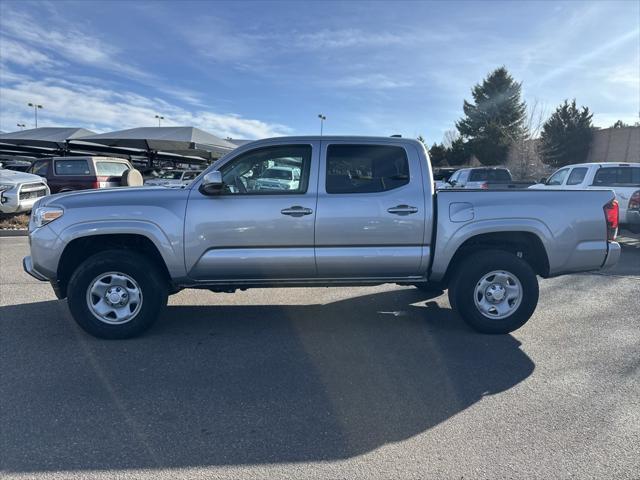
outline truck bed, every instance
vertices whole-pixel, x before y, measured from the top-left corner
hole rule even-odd
[[[603,207],[615,198],[613,192],[608,190],[597,191],[589,190],[561,191],[515,189],[511,190],[442,190],[435,194],[435,209],[437,216],[430,280],[439,281],[443,278],[455,252],[472,237],[485,234],[495,237],[504,234],[506,240],[515,232],[537,236],[548,258],[548,269],[545,276],[552,276],[574,272],[600,269],[612,249],[611,255],[619,254],[619,246],[607,241],[607,229]]]

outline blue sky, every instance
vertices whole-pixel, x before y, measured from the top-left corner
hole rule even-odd
[[[429,142],[439,141],[461,115],[463,99],[470,97],[470,88],[496,66],[505,65],[517,80],[523,82],[523,98],[547,115],[566,97],[592,108],[596,126],[607,127],[617,120],[636,123],[640,109],[640,1],[564,2],[266,2],[154,2],[134,1],[34,2],[3,0],[0,4],[0,131],[14,131],[18,122],[33,126],[33,114],[25,103],[34,101],[45,105],[39,116],[39,126],[81,126],[99,131],[155,125],[155,113],[165,116],[164,125],[194,125],[223,137],[254,138],[274,135],[319,133],[318,112],[326,114],[325,133],[342,134],[425,136]]]

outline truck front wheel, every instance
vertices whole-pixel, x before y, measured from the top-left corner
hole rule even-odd
[[[526,262],[512,253],[499,250],[484,250],[466,257],[457,267],[449,285],[449,299],[452,306],[472,328],[482,333],[495,334],[506,334],[519,328],[527,322],[536,308],[539,292],[536,274]]]
[[[108,339],[122,339],[137,336],[149,328],[156,320],[167,301],[167,285],[164,275],[156,265],[143,255],[127,250],[108,250],[93,255],[86,260],[75,270],[68,284],[68,305],[74,319],[85,331],[96,337]]]

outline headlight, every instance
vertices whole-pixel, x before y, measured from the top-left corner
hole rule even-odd
[[[39,207],[34,210],[32,216],[33,223],[35,228],[41,227],[53,221],[62,216],[64,212],[63,209],[56,207]]]
[[[10,190],[16,186],[12,184],[0,184],[0,192],[4,192]]]

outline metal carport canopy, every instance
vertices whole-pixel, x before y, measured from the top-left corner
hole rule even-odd
[[[115,147],[133,148],[150,151],[169,151],[202,150],[220,153],[225,153],[236,148],[234,144],[194,127],[140,127],[130,129],[85,136],[77,139],[86,142],[95,143]],[[77,143],[72,139],[69,143]]]
[[[35,147],[53,149],[65,149],[67,140],[79,138],[89,135],[95,135],[95,132],[82,128],[56,127],[42,127],[38,128],[0,134],[0,144],[5,144],[19,146]]]

